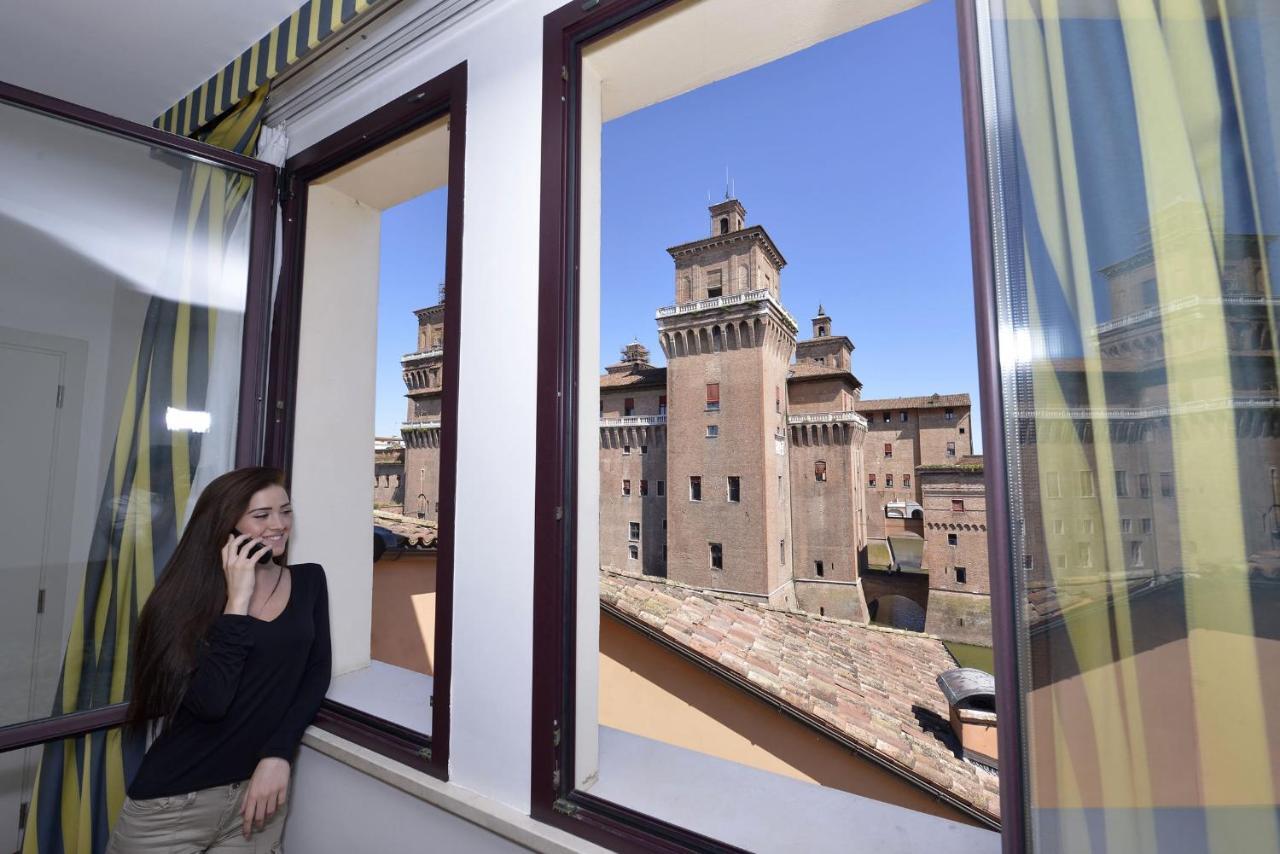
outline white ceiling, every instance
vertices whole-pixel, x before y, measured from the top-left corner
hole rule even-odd
[[[449,133],[447,119],[443,118],[380,148],[368,155],[326,175],[313,183],[330,187],[364,204],[381,211],[446,185],[448,176]]]
[[[229,62],[303,4],[303,0],[224,0],[215,4],[202,0],[38,0],[0,0],[0,80],[146,124]]]

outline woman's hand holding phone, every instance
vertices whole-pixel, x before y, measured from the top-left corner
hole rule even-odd
[[[247,615],[256,582],[256,568],[264,551],[269,557],[272,548],[260,540],[237,532],[230,535],[222,551],[222,561],[227,587],[227,602],[223,613]]]

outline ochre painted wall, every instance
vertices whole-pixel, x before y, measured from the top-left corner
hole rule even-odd
[[[394,559],[386,557],[374,564],[373,581],[371,648],[371,659],[433,676],[434,658],[436,592],[436,556],[431,555],[402,555]]]
[[[978,822],[910,783],[697,666],[615,618],[601,614],[600,697],[599,724],[761,769],[972,825]]]

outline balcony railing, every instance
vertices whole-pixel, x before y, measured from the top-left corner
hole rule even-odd
[[[768,289],[760,289],[733,295],[716,297],[664,307],[657,310],[655,318],[660,319],[691,313],[760,301],[770,302],[789,322],[793,329],[798,330],[797,322]]]
[[[1249,295],[1233,295],[1220,298],[1208,298],[1197,296],[1189,296],[1175,300],[1099,324],[1094,327],[1095,334],[1101,334],[1116,329],[1140,324],[1159,317],[1202,305],[1275,307],[1280,304],[1280,300],[1265,297]]]
[[[409,361],[424,360],[431,358],[443,357],[443,347],[438,347],[422,351],[405,354],[401,359],[402,364]]]
[[[834,412],[794,415],[788,417],[788,424],[846,423],[854,423],[866,427],[867,423],[866,418],[853,411],[845,411],[841,412]]]
[[[405,422],[401,424],[401,431],[413,431],[436,430],[441,429],[441,422],[437,420],[435,421]]]
[[[665,425],[667,421],[667,415],[654,415],[652,416],[628,416],[612,418],[601,418],[599,422],[601,427],[624,427],[657,426]]]

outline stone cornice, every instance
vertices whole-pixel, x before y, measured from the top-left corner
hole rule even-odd
[[[763,226],[751,225],[735,231],[669,247],[667,251],[675,259],[719,246],[744,241],[759,242],[766,254],[779,270],[786,265],[786,261]]]

